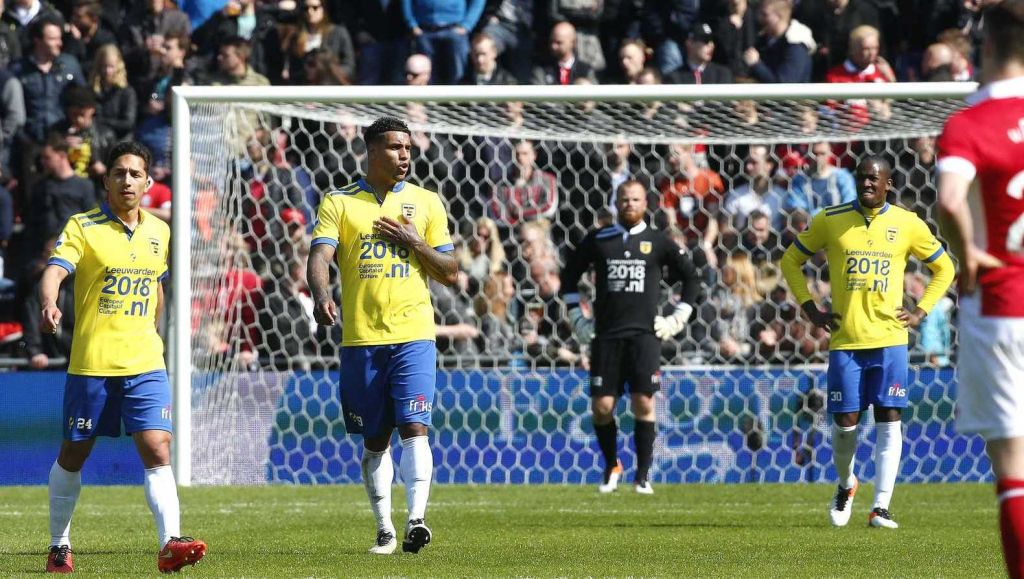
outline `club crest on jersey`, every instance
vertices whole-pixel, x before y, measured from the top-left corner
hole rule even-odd
[[[898,234],[898,228],[894,227],[889,227],[886,231],[886,239],[890,242],[895,242]]]
[[[652,242],[648,241],[641,241],[639,245],[639,249],[642,254],[646,255],[651,253],[652,249]]]
[[[152,252],[154,256],[159,256],[160,244],[159,240],[156,238],[149,238],[150,246]]]
[[[407,220],[411,220],[415,217],[416,213],[416,206],[413,204],[402,204],[401,208],[402,210],[402,214]]]

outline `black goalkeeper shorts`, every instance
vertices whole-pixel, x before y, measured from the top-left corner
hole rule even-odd
[[[652,394],[660,389],[660,374],[661,340],[651,333],[624,338],[594,339],[591,350],[591,373],[590,396],[621,396],[626,392],[625,385],[629,384],[628,392],[633,393],[645,393]]]

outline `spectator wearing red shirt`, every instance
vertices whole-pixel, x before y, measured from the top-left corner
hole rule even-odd
[[[146,192],[145,192],[140,201],[140,206],[152,214],[165,222],[170,223],[171,217],[172,195],[171,189],[165,184],[155,180]]]
[[[880,55],[880,32],[870,25],[861,25],[851,31],[849,36],[848,59],[832,68],[826,73],[826,83],[874,83],[895,82],[895,75],[887,62]],[[869,122],[872,113],[886,119],[890,113],[888,105],[885,101],[868,101],[861,99],[851,99],[845,103],[845,107],[837,107],[849,116],[849,120],[854,126],[861,127]]]
[[[524,140],[517,144],[515,150],[516,165],[513,171],[511,184],[498,185],[491,202],[491,216],[500,227],[512,227],[523,221],[528,221],[543,217],[549,219],[553,218],[558,207],[558,190],[555,176],[538,168],[536,164],[537,155],[533,142]]]
[[[672,173],[658,182],[658,189],[661,194],[661,207],[664,211],[670,226],[676,226],[685,235],[688,244],[692,246],[699,243],[708,257],[709,263],[715,265],[714,247],[719,234],[719,226],[718,222],[725,186],[720,176],[712,170],[698,165],[692,144],[675,144],[670,147],[669,163]]]
[[[848,57],[846,61],[831,68],[826,75],[826,82],[833,83],[895,82],[895,76],[890,66],[880,55],[880,32],[870,25],[861,25],[852,30],[849,37]]]

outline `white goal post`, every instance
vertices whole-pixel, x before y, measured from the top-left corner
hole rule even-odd
[[[196,180],[200,163],[221,164],[230,155],[213,149],[230,147],[241,131],[227,126],[228,117],[255,114],[328,122],[332,116],[357,117],[359,127],[383,113],[402,115],[406,103],[422,103],[428,110],[443,109],[446,114],[410,123],[420,125],[432,140],[437,133],[509,139],[563,139],[581,143],[611,143],[622,140],[646,144],[697,143],[707,145],[805,143],[904,138],[937,134],[946,116],[976,87],[973,83],[897,83],[891,84],[711,85],[694,86],[674,85],[637,86],[607,85],[542,86],[445,86],[411,87],[353,86],[322,87],[230,87],[186,86],[173,88],[173,196],[170,334],[168,340],[169,369],[174,390],[174,436],[173,460],[178,484],[185,486],[238,481],[230,475],[194,476],[194,445],[193,434],[193,376],[196,365],[192,340],[194,292]],[[823,107],[846,101],[887,102],[885,119],[865,123],[839,115],[802,132],[788,115],[772,114],[808,102]],[[548,103],[585,107],[585,103],[599,103],[601,123],[583,124],[546,109]],[[679,103],[689,116],[688,122],[662,124],[664,117],[644,118],[636,107],[653,107],[654,102],[663,107]],[[486,480],[534,480],[533,471],[521,457],[501,476],[487,470]],[[501,125],[501,103],[525,103],[525,120],[511,128]],[[732,103],[751,101],[762,107],[760,119],[748,124],[731,115]],[[215,121],[224,123],[226,133],[207,133],[197,145],[196,131]],[[542,479],[546,482],[582,480],[574,463],[571,477]],[[204,371],[235,372],[227,362],[208,366]],[[764,364],[751,362],[740,367],[750,375]],[[206,161],[197,160],[197,147],[217,157]],[[693,117],[706,113],[714,122],[711,128]],[[215,112],[197,116],[197,107],[218,106]],[[342,476],[329,479],[313,475],[308,481],[349,480]],[[464,480],[460,470],[450,481]],[[478,480],[468,466],[468,480]],[[222,195],[230,194],[227,188],[215,188]],[[706,103],[719,103],[722,107],[705,107]]]

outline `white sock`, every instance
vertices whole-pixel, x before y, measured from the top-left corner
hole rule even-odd
[[[837,472],[839,484],[845,488],[851,488],[856,482],[856,478],[853,474],[856,448],[858,440],[857,426],[843,427],[833,423],[832,430],[832,438],[833,460]]]
[[[876,478],[876,490],[873,508],[879,508],[888,509],[889,507],[899,469],[902,450],[902,421],[876,423],[876,439],[875,456]]]
[[[431,484],[433,465],[433,459],[429,444],[428,437],[424,435],[412,437],[402,440],[403,451],[400,467],[403,481],[406,486],[409,520],[424,519]]]
[[[144,489],[147,501],[155,520],[158,537],[161,550],[172,537],[181,537],[180,526],[180,509],[176,485],[171,465],[166,465],[144,470]]]
[[[377,452],[364,448],[361,463],[361,467],[364,484],[377,524],[378,530],[386,530],[394,534],[395,530],[391,518],[391,496],[394,473],[393,462],[389,447],[383,451]]]
[[[64,469],[55,461],[50,471],[48,480],[49,500],[49,522],[51,537],[51,546],[70,545],[69,533],[72,517],[81,489],[81,472],[71,472]]]

